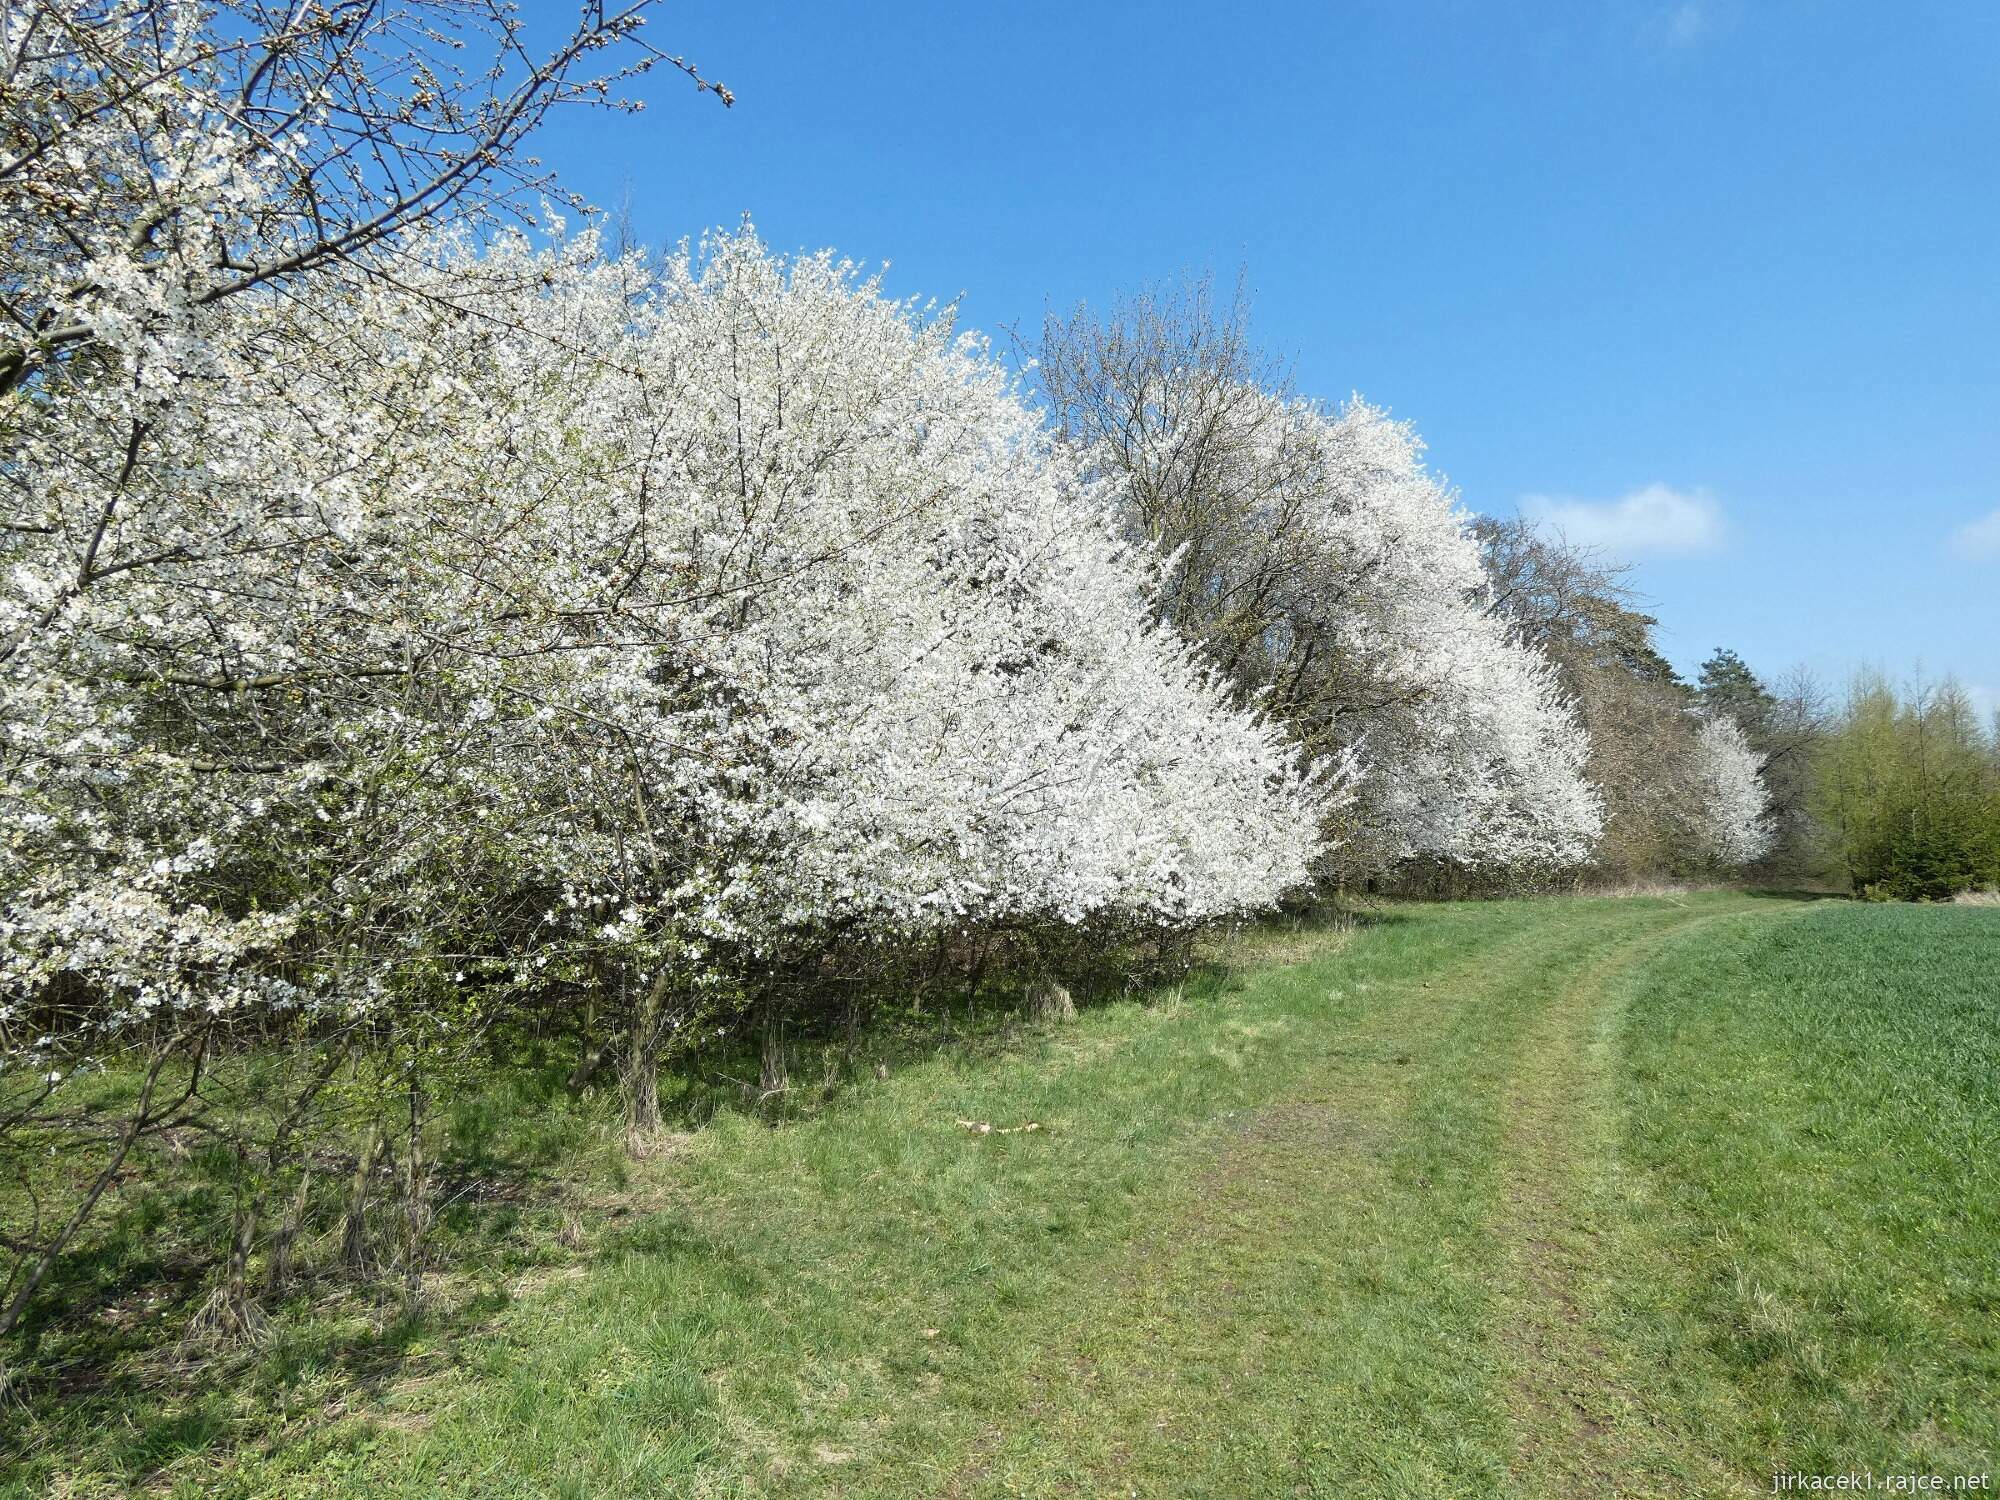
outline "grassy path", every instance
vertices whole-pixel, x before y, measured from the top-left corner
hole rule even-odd
[[[1219,1140],[1157,1229],[1139,1239],[1116,1272],[1079,1295],[1053,1344],[1016,1352],[1017,1360],[1042,1372],[1034,1400],[1016,1414],[1011,1438],[951,1479],[958,1492],[1081,1493],[1338,1493],[1492,1493],[1508,1478],[1508,1434],[1551,1424],[1549,1413],[1496,1401],[1489,1352],[1466,1347],[1507,1284],[1532,1269],[1510,1233],[1495,1239],[1489,1226],[1510,1214],[1521,1176],[1520,1067],[1546,1065],[1533,1050],[1579,962],[1592,979],[1684,918],[1602,911],[1500,940],[1468,962],[1383,983],[1362,980],[1366,1008],[1281,1100],[1253,1113]],[[1551,1214],[1554,1178],[1546,1162],[1534,1188]],[[1574,1127],[1545,1111],[1543,1130]]]
[[[1500,1165],[1504,1193],[1491,1227],[1505,1259],[1496,1281],[1506,1344],[1518,1358],[1511,1391],[1515,1446],[1511,1475],[1528,1493],[1617,1493],[1643,1472],[1658,1481],[1642,1384],[1609,1351],[1593,1312],[1624,1251],[1617,1233],[1616,1022],[1636,969],[1666,946],[1699,942],[1712,923],[1748,914],[1729,910],[1694,914],[1684,907],[1665,929],[1626,937],[1545,991],[1514,1055]],[[1733,1487],[1727,1474],[1704,1465],[1702,1491],[1726,1492]],[[1799,913],[1768,905],[1754,914],[1758,921]]]
[[[1268,1495],[1569,1493],[1606,1489],[1632,1458],[1608,1440],[1624,1402],[1581,1314],[1612,1098],[1600,1025],[1620,977],[1646,956],[1724,914],[1665,907],[1585,911],[1492,944],[1470,962],[1365,989],[1371,1003],[1284,1099],[1252,1114],[1215,1144],[1171,1211],[1092,1287],[1078,1289],[1061,1330],[1045,1343],[1012,1348],[1012,1363],[972,1396],[990,1423],[973,1461],[949,1475],[943,1493]],[[1007,1391],[1033,1391],[1001,1420],[992,1415]],[[912,1473],[909,1491],[925,1492],[942,1474]],[[1784,908],[1750,908],[1766,921]]]
[[[1108,1007],[985,1054],[948,1049],[780,1130],[726,1116],[622,1190],[647,1208],[581,1258],[500,1287],[485,1331],[436,1348],[413,1336],[393,1378],[359,1392],[310,1349],[280,1350],[287,1421],[238,1407],[237,1430],[263,1434],[219,1467],[196,1455],[152,1477],[189,1495],[1123,1496],[1127,1497],[1721,1495],[1767,1492],[1775,1469],[1984,1472],[2000,1436],[2000,913],[1912,912],[1709,894],[1680,900],[1515,902],[1393,910],[1359,931],[1266,942],[1226,979],[1198,979],[1180,996]],[[1040,1124],[1034,1133],[970,1135],[961,1120]],[[338,1420],[296,1395],[337,1390]]]

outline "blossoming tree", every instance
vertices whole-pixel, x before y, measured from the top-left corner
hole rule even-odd
[[[1602,822],[1598,800],[1583,773],[1589,745],[1547,662],[1492,611],[1478,546],[1452,493],[1425,469],[1414,432],[1358,399],[1337,412],[1287,394],[1285,378],[1248,350],[1240,307],[1218,312],[1200,287],[1183,300],[1152,293],[1122,306],[1102,325],[1083,314],[1045,329],[1040,375],[1060,428],[1090,471],[1117,483],[1129,531],[1173,552],[1175,568],[1163,607],[1175,626],[1213,651],[1244,695],[1290,726],[1307,746],[1355,753],[1366,771],[1358,798],[1341,820],[1343,868],[1380,871],[1423,859],[1489,871],[1548,872],[1586,859]]]
[[[657,279],[552,225],[554,245],[438,230],[399,239],[394,267],[326,264],[278,290],[197,304],[22,382],[14,399],[4,586],[6,919],[0,961],[10,1130],[56,1130],[63,1074],[99,1052],[138,1048],[147,1082],[99,1185],[137,1138],[200,1103],[206,1062],[250,1032],[282,1024],[316,1053],[287,1130],[360,1043],[398,1058],[416,1162],[426,1068],[529,996],[621,997],[630,1018],[634,1119],[644,1125],[661,1032],[704,1013],[783,1003],[780,984],[837,933],[888,943],[979,924],[1111,921],[1167,928],[1268,904],[1303,878],[1352,772],[1341,760],[1308,764],[1154,617],[1158,559],[1114,533],[1109,496],[1081,477],[986,351],[825,256],[783,262],[745,232],[672,259]],[[9,1307],[16,1316],[52,1250],[43,1248]]]
[[[1735,870],[1754,863],[1768,851],[1774,835],[1769,813],[1769,797],[1761,775],[1762,758],[1753,750],[1743,730],[1729,716],[1718,714],[1703,719],[1695,735],[1694,774],[1699,788],[1697,840],[1705,853],[1718,866]]]

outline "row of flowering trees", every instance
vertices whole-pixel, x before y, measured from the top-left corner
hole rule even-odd
[[[1246,710],[1152,611],[1158,562],[1117,535],[1110,495],[1056,445],[985,352],[820,256],[786,263],[745,234],[719,237],[652,277],[577,244],[410,247],[393,277],[330,274],[199,319],[197,341],[122,350],[116,379],[78,379],[23,403],[5,598],[8,807],[4,971],[11,1072],[54,1078],[90,1051],[141,1034],[182,1055],[267,1016],[437,1018],[565,988],[587,1003],[631,1011],[639,1075],[668,1030],[701,1013],[783,1005],[769,985],[837,936],[898,944],[994,924],[1172,928],[1267,905],[1300,883],[1353,777],[1345,759],[1304,757],[1275,724]],[[634,1109],[649,1115],[650,1081],[635,1075]]]
[[[1361,777],[1315,866],[1320,879],[1417,882],[1443,874],[1487,888],[1545,880],[1602,863],[1623,875],[1634,821],[1657,833],[1642,857],[1643,874],[1734,869],[1757,860],[1770,838],[1760,780],[1761,761],[1731,718],[1690,697],[1650,647],[1649,620],[1619,606],[1624,594],[1602,564],[1517,523],[1474,522],[1426,465],[1414,430],[1358,398],[1336,409],[1296,395],[1284,370],[1252,348],[1243,300],[1219,305],[1206,282],[1128,297],[1099,317],[1086,310],[1045,323],[1038,368],[1059,433],[1119,493],[1127,530],[1174,557],[1161,608],[1184,636],[1202,643],[1245,701],[1257,703],[1314,752],[1352,755]],[[1657,730],[1634,745],[1635,717]]]
[[[510,974],[586,951],[643,969],[703,970],[722,946],[758,963],[799,935],[852,927],[905,938],[943,924],[1117,917],[1173,925],[1266,905],[1304,879],[1321,820],[1344,803],[1348,767],[1299,757],[1275,725],[1232,707],[1207,666],[1152,617],[1153,560],[1114,536],[1107,497],[1054,445],[981,347],[893,302],[824,256],[785,263],[744,233],[672,259],[656,281],[580,242],[555,248],[426,246],[389,279],[332,277],[228,315],[226,377],[175,370],[74,389],[34,411],[8,583],[8,724],[15,738],[8,980],[29,992],[83,974],[108,1012],[366,1003],[436,956],[493,947]]]
[[[1601,820],[1584,737],[1548,664],[1492,609],[1477,543],[1405,429],[1360,403],[1334,412],[1197,361],[1048,364],[1054,423],[981,343],[827,256],[776,257],[746,229],[652,264],[601,253],[594,235],[510,230],[499,215],[514,143],[548,105],[603,92],[580,62],[637,43],[639,12],[588,8],[574,36],[522,71],[521,25],[504,6],[49,0],[0,19],[0,401],[0,1134],[17,1160],[73,1159],[74,1202],[51,1210],[24,1173],[0,1324],[7,1333],[136,1148],[179,1129],[221,1140],[243,1167],[217,1316],[242,1322],[252,1258],[295,1237],[318,1158],[296,1146],[338,1107],[373,1122],[353,1150],[343,1244],[365,1259],[370,1175],[390,1156],[381,1119],[402,1120],[403,1263],[420,1263],[426,1104],[439,1079],[514,1020],[558,1008],[618,1034],[632,1124],[651,1126],[662,1049],[713,1024],[761,1026],[774,1088],[786,1015],[811,1002],[830,954],[975,945],[982,934],[1168,933],[1268,906],[1320,875],[1428,859],[1493,870],[1558,871],[1587,858]],[[449,74],[436,39],[486,21],[495,70]],[[1755,799],[1722,771],[1717,794],[1752,831]],[[248,1083],[239,1060],[259,1048],[292,1061]]]

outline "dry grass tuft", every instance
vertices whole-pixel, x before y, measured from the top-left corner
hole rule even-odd
[[[1626,899],[1649,898],[1679,898],[1703,892],[1728,889],[1719,883],[1701,883],[1659,878],[1647,878],[1607,884],[1602,886],[1586,885],[1576,893],[1583,898],[1617,898]]]

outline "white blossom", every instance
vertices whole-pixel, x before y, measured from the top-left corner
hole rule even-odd
[[[1694,775],[1699,797],[1699,824],[1696,841],[1714,862],[1727,868],[1752,864],[1769,850],[1775,835],[1769,812],[1769,798],[1761,776],[1761,761],[1734,720],[1720,714],[1704,719],[1694,739]]]
[[[395,281],[328,273],[291,295],[189,312],[188,334],[214,352],[197,380],[176,352],[120,351],[130,366],[171,357],[174,379],[77,381],[19,414],[38,462],[13,469],[1,608],[7,925],[0,983],[31,992],[68,973],[105,997],[105,1017],[369,1003],[421,979],[434,952],[503,951],[524,975],[600,948],[637,963],[718,966],[713,945],[750,956],[812,933],[904,934],[992,920],[1185,922],[1266,905],[1305,877],[1352,769],[1300,763],[1279,729],[1238,711],[1208,669],[1153,618],[1158,561],[1112,534],[1109,499],[1084,481],[986,351],[827,256],[781,261],[745,232],[672,257],[657,283],[582,237],[538,252],[517,238],[475,251],[447,236],[408,251]]]

